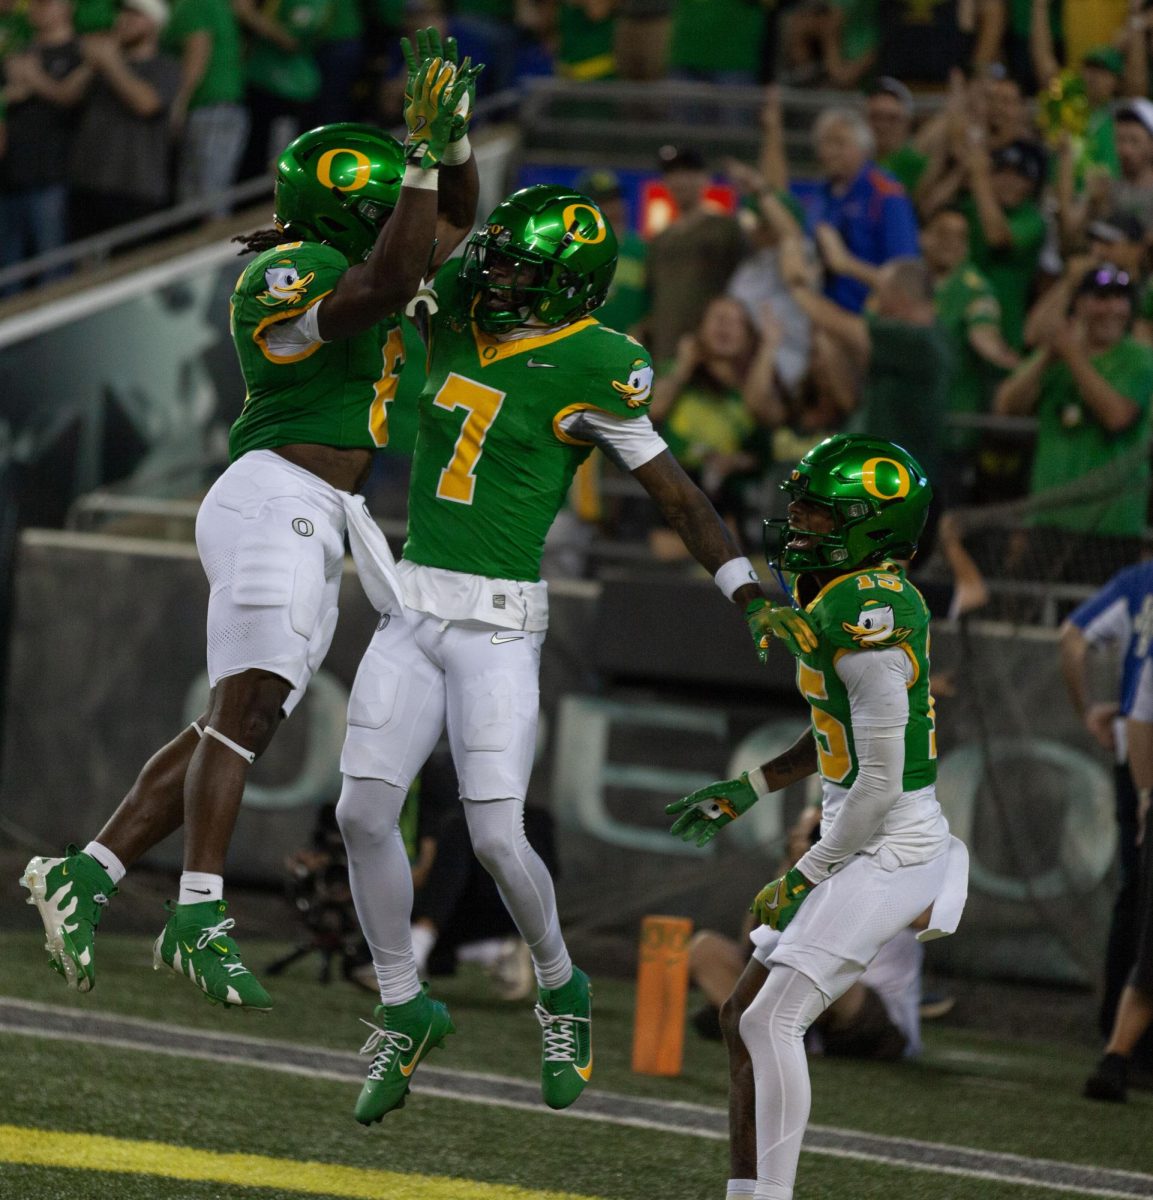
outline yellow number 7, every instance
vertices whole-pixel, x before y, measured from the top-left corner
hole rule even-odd
[[[440,473],[436,494],[438,498],[465,504],[472,504],[476,482],[475,471],[483,452],[484,441],[489,429],[499,412],[506,393],[485,386],[451,372],[432,402],[437,406],[450,411],[463,407],[468,413],[461,427],[450,462]]]

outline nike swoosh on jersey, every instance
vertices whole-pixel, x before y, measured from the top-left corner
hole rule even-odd
[[[431,1024],[426,1031],[424,1039],[408,1063],[398,1062],[398,1069],[403,1077],[410,1077],[418,1064],[424,1047],[431,1033]]]
[[[543,362],[539,362],[530,357],[526,362],[526,366],[530,368],[542,368],[555,369],[558,364],[554,364]]]
[[[525,639],[523,634],[504,634],[494,633],[491,638],[492,644],[497,645]]]

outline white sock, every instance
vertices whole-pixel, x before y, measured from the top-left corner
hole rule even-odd
[[[420,925],[412,925],[411,930],[412,949],[418,975],[424,977],[429,956],[437,941],[437,933],[426,926]]]
[[[126,876],[126,869],[117,856],[106,847],[96,841],[91,841],[84,847],[82,852],[95,860],[108,874],[115,886]]]
[[[181,874],[178,904],[194,904],[222,900],[223,890],[223,876],[209,873],[185,871]]]
[[[755,1196],[756,1184],[756,1179],[729,1179],[727,1183],[726,1200],[734,1200],[741,1197],[751,1197]]]

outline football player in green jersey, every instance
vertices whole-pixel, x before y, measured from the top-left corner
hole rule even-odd
[[[764,926],[754,938],[757,950],[721,1015],[731,1058],[730,1129],[732,1160],[727,1196],[790,1200],[811,1102],[803,1037],[811,1022],[857,980],[882,946],[932,906],[923,940],[955,931],[965,901],[968,858],[964,845],[951,835],[935,794],[937,748],[930,679],[928,610],[899,563],[912,558],[925,523],[932,490],[914,458],[894,443],[863,436],[836,435],[809,451],[782,486],[790,497],[787,520],[765,523],[768,558],[793,578],[792,592],[813,633],[797,654],[797,686],[811,707],[811,729],[784,755],[735,779],[712,784],[668,806],[678,835],[703,845],[765,795],[818,772],[822,782],[822,837],[785,875],[764,887],[751,907]]]
[[[523,188],[501,203],[467,244],[463,260],[441,270],[424,314],[429,354],[409,496],[408,536],[398,569],[405,603],[386,612],[357,673],[342,761],[345,779],[337,813],[348,850],[354,898],[382,990],[375,1031],[365,1048],[374,1058],[355,1113],[368,1124],[402,1103],[412,1071],[426,1051],[452,1029],[445,1006],[422,992],[410,939],[411,881],[396,823],[409,785],[446,727],[475,853],[492,875],[534,958],[543,1039],[541,1084],[545,1102],[556,1109],[571,1105],[588,1082],[593,1067],[589,978],[573,965],[560,929],[551,877],[523,834],[523,808],[536,739],[540,655],[548,620],[547,589],[539,574],[542,545],[578,467],[597,446],[639,480],[726,596],[742,605],[764,603],[755,574],[708,501],[678,466],[647,417],[653,374],[649,355],[636,340],[600,325],[590,314],[603,302],[616,262],[616,237],[595,202],[559,186]]]
[[[276,171],[276,229],[245,240],[258,254],[240,276],[231,303],[231,328],[249,395],[229,441],[231,464],[207,495],[197,515],[196,542],[209,583],[208,666],[212,691],[204,715],[147,762],[129,794],[93,842],[60,858],[33,858],[22,877],[43,920],[51,963],[81,992],[94,986],[94,937],[101,913],[129,865],[183,823],[187,830],[179,897],[154,948],[154,963],[188,978],[216,1003],[267,1010],[271,999],[240,958],[223,894],[222,869],[249,768],[300,698],[328,649],[335,625],[346,531],[373,602],[397,586],[389,550],[357,495],[376,449],[388,441],[386,408],[403,361],[398,319],[430,264],[459,244],[472,225],[478,184],[467,137],[468,102],[477,71],[443,53],[434,35],[422,30],[416,52],[409,51],[411,73],[406,101],[407,145],[370,126],[343,124],[317,128],[297,138],[282,154]]]

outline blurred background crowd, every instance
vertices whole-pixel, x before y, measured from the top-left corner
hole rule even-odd
[[[1004,602],[1029,615],[1028,580],[1071,585],[1070,602],[1139,555],[1149,502],[1150,393],[1153,389],[1153,122],[1149,62],[1153,10],[1140,0],[339,0],[0,0],[0,269],[189,201],[199,217],[228,211],[230,184],[265,176],[274,153],[303,127],[346,118],[396,125],[404,79],[397,36],[432,22],[486,64],[481,99],[515,98],[536,79],[559,78],[588,88],[564,93],[569,117],[603,122],[611,107],[597,85],[649,83],[612,111],[628,122],[668,121],[696,135],[633,155],[627,171],[616,154],[567,176],[605,206],[622,243],[616,285],[600,319],[643,340],[658,367],[652,412],[675,453],[752,550],[762,515],[773,515],[781,472],[820,437],[842,428],[898,439],[921,458],[940,495],[932,542],[954,612],[987,604],[989,572],[1012,583]],[[620,481],[586,479],[555,542],[566,571],[585,571],[594,529],[646,540],[655,559],[676,562],[685,552]],[[755,90],[755,105],[732,108],[722,98]],[[70,270],[49,265],[41,280]]]

